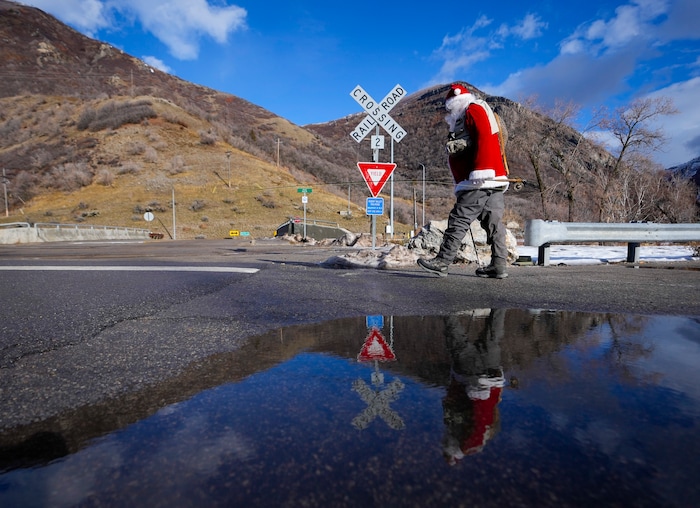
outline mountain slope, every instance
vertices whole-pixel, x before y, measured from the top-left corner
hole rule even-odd
[[[173,186],[177,191],[178,211],[194,208],[191,217],[183,217],[183,227],[193,230],[190,236],[211,231],[214,236],[226,235],[232,229],[244,230],[257,229],[268,235],[289,216],[300,214],[301,202],[297,186],[315,187],[307,211],[310,220],[340,220],[339,210],[348,210],[347,191],[332,193],[301,164],[291,164],[284,159],[302,152],[324,152],[324,148],[314,134],[245,100],[184,81],[151,68],[139,60],[108,45],[85,37],[37,9],[0,0],[0,60],[7,63],[0,71],[0,167],[5,168],[14,220],[87,222],[128,225],[139,220],[139,211],[153,201],[158,209],[167,208]],[[342,219],[343,226],[364,231],[367,221],[359,207],[352,205],[353,220]],[[307,154],[308,165],[326,166]],[[88,122],[91,116],[104,117],[102,124]],[[282,145],[281,161],[274,150]],[[228,190],[230,166],[232,189]],[[120,204],[120,210],[113,210],[115,202]]]
[[[6,0],[0,0],[0,166],[6,173],[12,216],[4,219],[144,226],[142,210],[153,208],[166,228],[174,188],[183,236],[226,236],[230,230],[254,230],[267,235],[289,216],[300,215],[302,207],[298,187],[313,187],[307,211],[311,220],[337,221],[352,231],[370,231],[363,209],[368,192],[355,163],[373,160],[368,139],[358,144],[349,135],[366,114],[360,112],[329,123],[299,126],[241,98],[197,85],[160,71],[110,45],[86,37],[39,10]],[[496,109],[507,127],[509,140],[506,149],[512,176],[528,180],[523,191],[506,193],[507,219],[522,222],[528,218],[541,218],[544,202],[552,219],[566,220],[573,209],[576,220],[594,220],[597,186],[594,173],[604,168],[612,156],[572,129],[506,98],[489,96],[475,89]],[[393,147],[393,159],[398,165],[393,179],[395,232],[408,233],[421,207],[423,167],[426,171],[426,220],[446,218],[453,203],[452,186],[443,147],[447,132],[443,99],[449,85],[438,85],[409,94],[392,109],[392,117],[409,133]],[[392,158],[389,137],[379,159],[384,162]],[[390,220],[386,213],[379,230]],[[548,191],[541,194],[539,179]],[[352,219],[342,218],[350,208]],[[536,176],[533,161],[541,172]],[[382,195],[389,196],[389,184]]]

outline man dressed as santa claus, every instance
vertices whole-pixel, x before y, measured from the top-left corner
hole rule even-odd
[[[444,103],[448,112],[446,120],[450,128],[450,133],[446,148],[448,155],[448,165],[454,178],[456,201],[450,214],[439,252],[434,259],[419,259],[418,264],[428,272],[442,277],[446,276],[450,265],[457,254],[463,239],[473,221],[477,219],[487,234],[487,241],[491,245],[492,257],[489,266],[477,269],[476,276],[501,279],[507,277],[506,267],[507,251],[505,238],[506,230],[502,220],[504,211],[504,192],[509,188],[507,171],[502,155],[499,132],[499,122],[490,107],[485,101],[478,99],[460,82],[451,85]]]

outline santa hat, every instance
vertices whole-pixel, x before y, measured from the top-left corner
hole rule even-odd
[[[462,95],[470,94],[471,92],[463,85],[459,83],[455,83],[451,85],[451,86],[445,99],[446,102],[455,97]]]

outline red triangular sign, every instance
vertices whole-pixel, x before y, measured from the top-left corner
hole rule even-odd
[[[366,339],[360,352],[357,357],[359,362],[371,361],[375,360],[382,361],[394,361],[396,358],[394,353],[386,342],[386,340],[377,328],[373,328]]]
[[[357,162],[357,165],[364,178],[373,197],[377,197],[393,172],[396,167],[396,163]]]

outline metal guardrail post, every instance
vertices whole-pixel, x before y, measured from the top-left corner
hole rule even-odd
[[[627,263],[639,263],[640,257],[640,242],[629,242],[627,246]]]
[[[549,266],[550,262],[550,243],[545,243],[545,244],[538,246],[538,265],[543,266]]]

